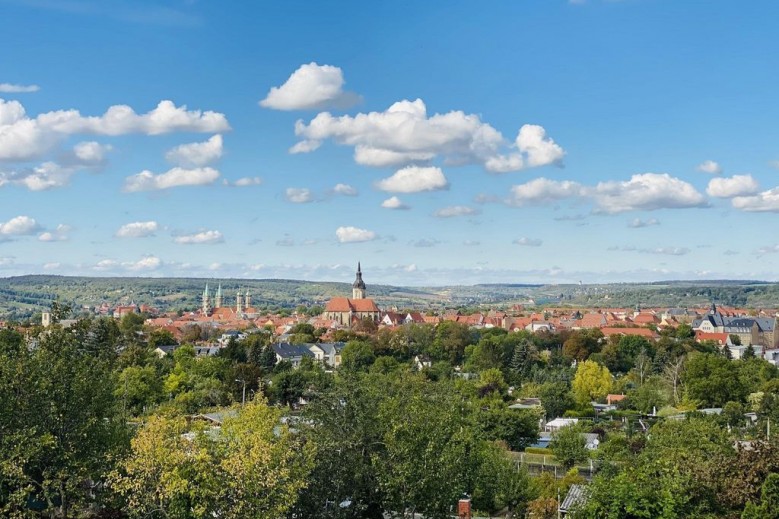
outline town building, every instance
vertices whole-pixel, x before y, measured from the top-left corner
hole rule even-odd
[[[243,294],[239,288],[236,295],[235,306],[225,306],[221,282],[212,301],[207,282],[204,291],[201,297],[201,307],[200,312],[202,316],[209,317],[213,320],[220,321],[231,321],[245,319],[257,315],[257,310],[251,306],[251,296],[248,288]]]
[[[775,348],[779,346],[779,335],[775,333],[776,323],[776,317],[756,317],[734,316],[725,315],[717,309],[713,302],[710,309],[703,317],[692,322],[693,330],[709,334],[716,333],[738,336],[742,346],[755,345],[763,346],[767,348]]]
[[[366,286],[363,280],[359,261],[356,274],[356,278],[352,286],[352,298],[342,297],[334,297],[327,302],[323,315],[323,319],[341,327],[350,328],[366,318],[378,323],[381,317],[380,310],[372,299],[366,298],[367,291]]]

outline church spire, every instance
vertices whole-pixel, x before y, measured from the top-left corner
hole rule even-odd
[[[358,266],[355,280],[353,284],[353,299],[365,299],[366,286],[362,278],[362,275],[360,262],[358,262]]]
[[[223,300],[221,286],[221,281],[218,286],[218,287],[215,298],[215,308],[221,308],[222,306]]]
[[[207,282],[202,296],[202,305],[201,310],[204,315],[209,315],[212,308],[209,293],[208,284]]]

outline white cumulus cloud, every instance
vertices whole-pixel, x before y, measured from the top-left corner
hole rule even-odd
[[[437,167],[426,167],[408,166],[397,171],[391,176],[381,180],[376,183],[376,187],[382,191],[404,193],[413,193],[425,191],[436,191],[448,189],[449,185],[447,180],[441,169]]]
[[[357,189],[350,185],[342,183],[338,183],[333,189],[334,193],[346,196],[356,196],[358,193]]]
[[[210,167],[187,169],[179,167],[175,167],[164,173],[158,175],[146,170],[126,178],[124,188],[125,192],[136,192],[145,191],[162,190],[176,187],[209,185],[216,181],[220,175],[219,171]]]
[[[313,194],[310,189],[304,188],[287,188],[285,192],[285,196],[288,201],[294,203],[306,203],[313,202],[314,200]]]
[[[224,241],[223,235],[220,231],[214,230],[205,230],[193,234],[181,235],[174,237],[174,242],[178,244],[207,244],[220,243]]]
[[[440,209],[434,212],[434,216],[441,218],[447,218],[461,216],[465,216],[481,214],[478,209],[466,206],[457,206],[451,206]]]
[[[722,167],[716,162],[712,160],[706,160],[697,166],[697,171],[705,173],[715,175],[720,175],[723,171]]]
[[[166,100],[162,101],[152,110],[144,114],[137,114],[131,107],[124,105],[112,105],[104,114],[97,116],[84,116],[77,110],[60,110],[42,113],[33,118],[29,117],[21,103],[14,101],[7,101],[0,99],[0,161],[18,161],[31,160],[39,157],[70,135],[84,134],[117,136],[136,133],[154,135],[175,132],[223,132],[231,129],[224,114],[209,111],[187,110],[186,106],[177,107],[172,101]]]
[[[228,184],[237,187],[243,187],[256,186],[262,184],[263,181],[261,177],[243,177],[238,179],[230,184],[228,181]]]
[[[260,106],[278,110],[298,110],[321,109],[329,107],[338,108],[346,108],[360,101],[360,97],[356,94],[342,90],[345,83],[342,71],[339,67],[328,65],[319,65],[314,62],[300,66],[287,80],[284,84],[278,87],[272,87],[265,98],[259,102]]]
[[[352,226],[341,226],[336,231],[336,237],[340,243],[349,243],[370,241],[376,239],[376,233],[372,231]]]
[[[732,206],[737,209],[748,212],[779,212],[779,186],[770,190],[764,191],[752,196],[744,196],[734,197],[731,202]]]
[[[487,123],[482,122],[478,115],[456,111],[428,116],[426,105],[421,99],[398,101],[382,112],[360,113],[354,116],[346,115],[337,117],[327,112],[320,113],[308,123],[301,120],[296,123],[295,133],[301,140],[289,150],[293,153],[313,152],[327,139],[354,149],[354,159],[359,164],[378,167],[399,166],[411,163],[428,162],[440,156],[448,164],[478,163],[495,172],[514,171],[529,167],[560,163],[565,152],[547,136],[542,126],[524,125],[513,144],[507,142],[501,133]]]
[[[603,181],[594,186],[588,186],[572,181],[556,181],[543,178],[538,178],[523,184],[512,186],[509,198],[505,202],[514,206],[523,206],[533,204],[542,204],[570,198],[588,199],[594,203],[596,212],[610,214],[638,210],[652,210],[674,208],[707,207],[708,203],[705,197],[690,184],[667,174],[646,173],[633,175],[629,181]],[[482,194],[478,201],[493,201],[490,197]]]
[[[657,219],[653,218],[647,219],[648,220],[643,220],[639,218],[636,218],[628,223],[628,227],[633,228],[640,228],[659,225],[661,223]]]
[[[46,162],[38,166],[15,171],[0,172],[0,187],[7,184],[20,186],[32,191],[40,191],[67,186],[76,169],[72,167],[65,167],[53,162]]]
[[[169,162],[184,167],[201,167],[211,164],[221,158],[223,153],[223,137],[218,133],[207,140],[208,141],[183,144],[171,149],[166,153],[165,157]]]
[[[543,241],[539,239],[533,239],[525,237],[520,238],[516,239],[511,243],[522,246],[534,247],[538,247],[542,245]]]
[[[616,213],[637,210],[652,210],[668,208],[680,208],[703,207],[707,205],[706,198],[690,184],[667,174],[646,173],[633,175],[629,181],[613,181],[601,182],[589,191],[594,200],[599,211],[607,213]]]
[[[395,210],[406,210],[410,208],[409,206],[404,203],[396,196],[392,196],[381,203],[381,207],[383,208]]]
[[[720,198],[729,198],[753,195],[759,192],[759,183],[750,175],[734,175],[733,177],[727,178],[715,178],[710,181],[706,190],[709,196]]]
[[[582,196],[584,192],[584,188],[581,184],[571,181],[558,181],[550,180],[542,177],[530,181],[526,183],[512,186],[510,198],[507,202],[511,205],[520,206],[535,204],[543,204],[567,198]]]
[[[26,85],[6,83],[0,83],[0,93],[31,93],[38,92],[41,88],[37,85]]]
[[[66,241],[69,239],[68,233],[70,232],[71,228],[70,226],[64,224],[60,224],[52,231],[46,231],[41,233],[38,237],[39,241],[47,242]]]
[[[125,224],[116,231],[115,236],[119,238],[138,238],[152,236],[158,230],[159,226],[156,221],[142,221]]]
[[[487,170],[496,173],[502,173],[521,170],[526,168],[550,165],[561,165],[565,153],[563,149],[551,139],[547,137],[545,129],[541,126],[525,124],[521,127],[515,142],[518,152],[505,155],[497,155],[488,159],[485,164]]]
[[[103,144],[93,141],[86,141],[78,143],[74,146],[73,151],[76,158],[83,164],[99,164],[105,161],[107,152],[111,151],[113,147],[107,144]]]
[[[5,222],[0,222],[0,236],[14,236],[31,235],[40,230],[40,226],[35,219],[28,216],[17,216]]]
[[[691,252],[689,248],[685,247],[659,247],[655,248],[644,248],[636,249],[637,252],[644,254],[654,254],[663,255],[680,256],[688,254]]]
[[[158,269],[162,265],[162,261],[158,257],[151,255],[145,256],[136,262],[125,262],[120,265],[128,271],[150,271]]]

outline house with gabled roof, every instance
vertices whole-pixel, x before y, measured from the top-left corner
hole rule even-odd
[[[316,358],[315,354],[305,345],[282,343],[276,343],[272,345],[274,353],[276,354],[277,362],[288,361],[296,368],[300,366],[303,358],[308,357],[314,359]]]
[[[599,328],[603,327],[607,325],[607,321],[606,316],[600,313],[587,313],[582,316],[582,318],[578,324],[578,328]]]
[[[306,346],[314,355],[317,361],[333,368],[338,368],[341,363],[341,354],[347,343],[339,342],[322,342],[324,343],[306,344]]]

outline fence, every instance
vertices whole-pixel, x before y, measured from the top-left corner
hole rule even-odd
[[[525,466],[531,475],[539,475],[546,472],[554,474],[555,478],[560,478],[564,477],[567,471],[563,468],[561,463],[556,460],[555,456],[546,454],[538,454],[521,452],[515,454],[517,471],[521,466]],[[599,461],[590,459],[587,463],[575,466],[581,476],[590,481],[598,469]]]

